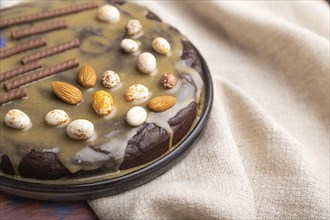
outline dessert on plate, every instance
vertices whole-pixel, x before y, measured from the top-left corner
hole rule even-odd
[[[150,163],[167,154],[173,149],[187,136],[198,120],[201,113],[204,99],[204,89],[202,64],[197,52],[190,42],[175,28],[165,23],[155,14],[146,8],[137,4],[118,1],[90,1],[50,1],[26,2],[11,8],[2,10],[0,23],[1,39],[0,60],[1,64],[0,83],[1,88],[0,101],[0,175],[10,178],[28,181],[47,181],[56,179],[60,183],[68,180],[72,183],[76,179],[90,181],[96,178],[111,178],[126,174]]]

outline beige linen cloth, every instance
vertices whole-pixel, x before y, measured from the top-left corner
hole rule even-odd
[[[165,1],[161,1],[134,1],[147,6],[164,20],[176,27],[191,40],[200,51],[208,63],[214,81],[214,103],[212,112],[204,132],[191,148],[190,152],[180,163],[163,175],[144,185],[119,195],[87,201],[100,219],[292,219],[329,219],[329,43],[329,8],[326,2],[318,0],[312,1]]]
[[[206,59],[214,81],[214,103],[212,112],[204,132],[199,140],[195,142],[189,154],[176,166],[160,177],[140,187],[118,195],[89,201],[90,205],[100,219],[329,219],[329,7],[325,1],[243,1],[134,1],[147,6],[164,20],[176,27],[192,41]]]

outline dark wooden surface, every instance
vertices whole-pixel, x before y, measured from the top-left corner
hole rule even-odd
[[[39,220],[39,219],[74,220],[92,220],[97,219],[97,217],[88,205],[86,201],[64,202],[41,201],[23,198],[14,196],[0,192],[0,220],[18,220],[22,219],[27,220],[34,219]]]

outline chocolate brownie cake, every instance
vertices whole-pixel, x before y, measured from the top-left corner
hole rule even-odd
[[[199,118],[204,97],[201,62],[192,44],[175,28],[165,23],[156,15],[146,8],[137,4],[118,1],[100,1],[90,2],[69,0],[71,1],[48,1],[28,2],[1,11],[0,29],[1,33],[0,114],[1,118],[0,129],[0,175],[27,181],[44,181],[58,179],[64,180],[69,179],[73,184],[75,179],[85,179],[89,181],[102,176],[109,178],[120,176],[138,169],[165,155],[177,146],[195,125]]]

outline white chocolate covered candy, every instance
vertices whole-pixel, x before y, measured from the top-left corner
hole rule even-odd
[[[86,140],[92,137],[94,133],[94,126],[90,121],[83,119],[80,119],[72,121],[66,128],[67,135],[71,138],[75,140]]]
[[[137,64],[138,68],[142,73],[149,74],[153,73],[156,69],[157,65],[157,63],[156,59],[154,55],[148,52],[143,52],[145,53],[141,53],[138,57]]]
[[[147,118],[147,114],[146,110],[142,107],[138,106],[134,106],[136,107],[132,107],[127,113],[126,116],[126,120],[128,124],[135,127],[140,125],[144,123],[145,122]]]
[[[148,97],[149,95],[149,89],[145,86],[141,84],[135,84],[131,86],[127,89],[125,96],[127,101],[131,102],[134,101],[139,101],[144,99]]]
[[[111,23],[115,23],[119,21],[120,19],[120,11],[115,7],[111,5],[104,5],[100,7],[97,13],[97,18],[102,21]]]
[[[103,73],[101,81],[103,86],[107,88],[113,88],[119,85],[120,81],[120,77],[119,76],[116,72],[109,70],[107,70],[107,71]]]
[[[69,121],[69,117],[65,111],[58,109],[54,109],[46,114],[45,118],[45,122],[47,125],[54,126],[59,126],[64,124],[68,122]]]
[[[152,43],[153,50],[159,54],[164,55],[168,53],[169,51],[170,53],[171,48],[170,44],[166,39],[161,37],[158,37],[154,39]]]
[[[132,36],[137,34],[142,31],[143,27],[141,22],[139,20],[135,19],[130,19],[127,23],[125,27],[126,29],[126,33],[128,36]]]
[[[31,121],[29,117],[22,111],[17,109],[12,109],[6,113],[4,120],[6,125],[9,127],[17,129],[24,129],[28,127],[31,123]]]
[[[133,53],[137,51],[138,51],[139,47],[139,44],[135,41],[131,39],[127,39],[127,38],[122,40],[120,46],[121,50],[125,52],[126,53]]]

